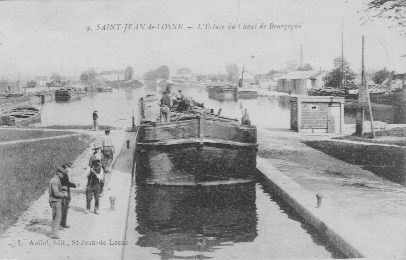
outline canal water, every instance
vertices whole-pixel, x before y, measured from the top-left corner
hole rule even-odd
[[[342,258],[340,253],[328,245],[318,233],[310,227],[273,194],[256,181],[252,183],[202,187],[134,186],[126,239],[130,242],[125,251],[125,259],[243,259],[317,258],[321,259]],[[114,89],[113,92],[89,94],[80,100],[63,103],[50,102],[43,105],[41,126],[62,125],[92,125],[92,112],[97,109],[99,116],[99,124],[117,127],[130,127],[133,115],[137,121],[138,99],[153,91],[141,88],[130,91]],[[216,111],[222,108],[222,115],[231,117],[240,118],[244,108],[248,109],[252,124],[285,129],[289,128],[290,117],[289,96],[261,97],[256,99],[224,100],[218,97],[209,95],[205,89],[197,87],[183,87],[183,92]]]
[[[152,185],[142,186],[134,186],[131,200],[126,237],[130,244],[125,248],[124,259],[277,259],[321,259],[344,258],[339,252],[328,246],[320,235],[300,218],[286,205],[259,183],[252,182],[241,184],[201,187],[159,186]]]
[[[94,93],[90,93],[78,100],[67,102],[52,102],[43,104],[42,117],[40,125],[44,126],[59,125],[92,125],[92,114],[94,110],[98,110],[99,120],[99,125],[103,125],[117,127],[130,127],[133,114],[137,123],[138,111],[138,99],[149,93],[153,93],[157,94],[157,92],[142,88],[127,91],[122,89],[113,89],[113,92]],[[241,100],[229,99],[223,100],[219,97],[210,97],[206,89],[198,87],[182,87],[183,93],[187,96],[189,96],[200,102],[203,102],[206,108],[212,108],[217,113],[219,109],[222,109],[222,115],[241,119],[243,109],[247,108],[253,125],[263,125],[281,128],[290,128],[290,115],[289,96],[275,97],[262,97],[255,99],[247,99]],[[180,89],[175,87],[174,90]]]

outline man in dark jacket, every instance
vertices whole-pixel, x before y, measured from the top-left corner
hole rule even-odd
[[[98,117],[97,110],[94,110],[93,115],[93,121],[94,131],[97,131],[98,129]]]
[[[77,188],[81,185],[77,183],[74,183],[70,182],[68,173],[70,169],[71,165],[71,163],[66,163],[68,164],[63,164],[62,167],[66,172],[61,179],[61,184],[63,187],[67,187],[67,192],[68,196],[63,198],[61,203],[62,209],[61,227],[65,228],[69,228],[70,227],[67,223],[67,217],[69,206],[70,200],[71,202],[70,188]]]
[[[67,175],[67,171],[61,167],[58,167],[55,176],[50,180],[49,187],[49,202],[52,209],[52,229],[50,237],[56,239],[60,239],[59,234],[60,225],[62,212],[61,206],[62,198],[68,197],[68,193],[62,190],[61,179],[65,173]]]

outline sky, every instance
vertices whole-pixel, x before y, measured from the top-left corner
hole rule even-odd
[[[398,71],[406,71],[406,58],[400,56],[406,54],[406,38],[400,36],[396,28],[388,28],[385,20],[379,20],[363,25],[358,12],[363,6],[361,1],[351,0],[227,0],[221,1],[203,0],[199,1],[179,0],[140,0],[136,1],[32,1],[0,2],[0,76],[13,79],[19,76],[50,75],[53,71],[65,75],[78,75],[92,66],[97,71],[123,69],[128,65],[133,66],[136,76],[141,76],[147,71],[166,64],[174,74],[179,67],[189,67],[194,73],[225,73],[225,64],[234,63],[254,73],[266,73],[271,69],[279,69],[286,66],[288,60],[300,61],[300,49],[302,44],[304,63],[310,63],[314,69],[328,70],[332,68],[334,57],[341,56],[341,28],[343,28],[345,57],[355,72],[361,69],[361,37],[365,34],[365,68],[376,70],[385,67]],[[182,24],[183,29],[152,29],[123,31],[125,24],[161,24]],[[300,29],[268,29],[271,23],[281,25],[300,25]],[[120,30],[97,30],[97,25],[102,26],[107,24],[122,24]],[[225,26],[225,29],[198,29],[208,23]],[[256,25],[256,29],[238,29],[238,25]],[[230,23],[237,25],[237,29],[226,29]],[[259,29],[261,24],[266,25],[265,29]]]

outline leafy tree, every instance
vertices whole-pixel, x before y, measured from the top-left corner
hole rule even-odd
[[[371,0],[366,3],[366,8],[360,11],[363,15],[362,19],[365,23],[376,19],[380,19],[385,20],[390,28],[394,27],[400,30],[401,35],[406,36],[406,0]]]
[[[232,83],[236,83],[238,81],[239,77],[239,71],[238,66],[234,63],[230,63],[226,65],[226,70],[228,75],[227,80]]]
[[[127,81],[131,79],[132,79],[133,73],[134,75],[134,71],[132,67],[131,66],[127,66],[124,72],[124,80]]]
[[[52,73],[51,77],[50,78],[51,81],[54,82],[60,82],[61,80],[61,76],[57,73]]]
[[[313,70],[312,66],[308,63],[307,63],[302,67],[297,68],[298,71],[309,71]]]
[[[85,81],[85,82],[95,79],[97,74],[94,68],[89,68],[88,70],[82,73],[80,77],[81,81]]]
[[[276,74],[278,74],[282,72],[277,70],[272,69],[266,74],[271,77],[272,77]]]
[[[394,72],[390,72],[386,67],[378,71],[374,74],[372,78],[375,83],[378,84],[382,84],[386,79],[392,75],[393,75]]]
[[[165,79],[169,79],[170,74],[169,69],[166,65],[164,65],[158,68],[158,69],[146,72],[143,76],[144,79],[149,80]]]
[[[199,81],[201,81],[205,79],[205,75],[200,75],[200,74],[196,76],[196,80]]]
[[[341,57],[336,57],[334,60],[334,68],[332,71],[328,72],[326,76],[323,79],[324,82],[326,87],[330,87],[339,88],[342,84],[343,77],[342,70],[342,61]],[[346,78],[347,81],[352,80],[354,79],[356,75],[350,68],[350,64],[346,61],[344,61],[344,70]]]

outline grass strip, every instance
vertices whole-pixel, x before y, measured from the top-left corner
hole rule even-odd
[[[63,131],[59,131],[51,132],[53,131],[36,130],[24,131],[11,129],[0,129],[0,142],[19,140],[23,140],[40,138],[58,136],[62,135],[73,134],[73,132]]]
[[[36,142],[11,144],[0,146],[0,233],[3,233],[7,227],[15,223],[19,215],[29,207],[31,202],[39,198],[44,192],[48,186],[50,180],[55,173],[56,167],[68,162],[73,161],[86,149],[90,146],[93,138],[87,135],[77,135],[64,138],[44,140]]]

